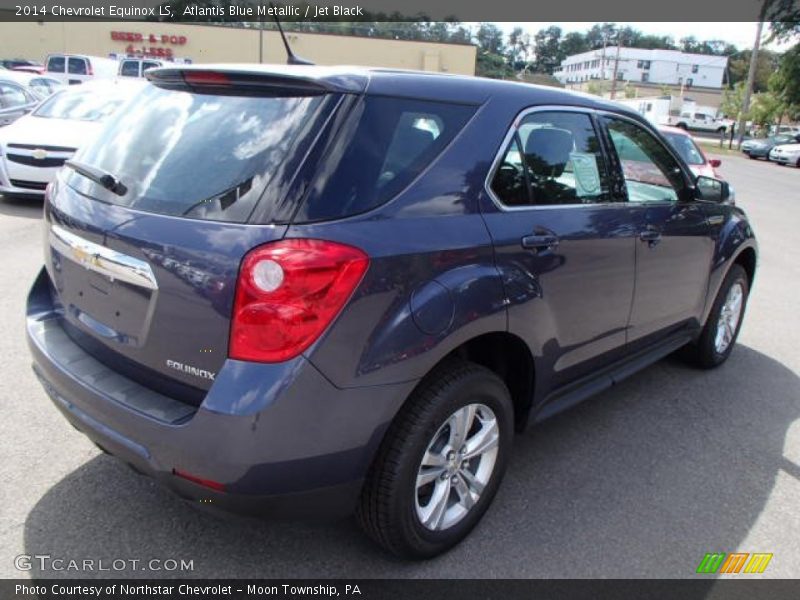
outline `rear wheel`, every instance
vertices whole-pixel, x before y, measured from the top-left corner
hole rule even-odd
[[[676,125],[676,127],[677,127],[684,130],[684,131],[687,130],[687,124],[682,122],[681,122]]]
[[[505,383],[488,369],[465,361],[453,361],[440,368],[412,395],[391,426],[367,477],[357,516],[366,533],[392,553],[407,558],[428,558],[444,552],[462,540],[479,521],[493,499],[505,470],[513,434],[513,406]]]
[[[729,356],[736,342],[743,319],[749,292],[748,278],[744,269],[738,264],[734,264],[728,273],[721,287],[700,337],[695,344],[688,346],[685,350],[685,356],[694,364],[702,368],[713,368],[723,363]]]

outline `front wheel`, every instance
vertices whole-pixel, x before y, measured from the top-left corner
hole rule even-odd
[[[513,408],[509,393],[503,381],[488,369],[466,361],[452,361],[437,370],[413,393],[392,424],[367,477],[357,515],[359,522],[368,535],[392,553],[407,558],[429,558],[446,551],[463,539],[480,520],[496,493],[505,470],[513,435]]]
[[[692,363],[702,368],[712,368],[720,365],[727,360],[736,342],[743,319],[749,292],[749,284],[746,272],[739,264],[733,264],[721,286],[701,335],[695,344],[686,348],[686,355]]]

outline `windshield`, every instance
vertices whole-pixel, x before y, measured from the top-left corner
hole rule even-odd
[[[75,160],[110,173],[128,189],[122,196],[115,194],[74,173],[68,175],[69,186],[103,201],[155,213],[213,220],[245,222],[271,178],[283,165],[299,137],[307,138],[318,129],[314,117],[327,96],[268,97],[201,94],[181,91],[170,91],[149,85],[114,118],[107,123],[94,143],[79,152]]]
[[[662,132],[664,136],[685,162],[690,165],[702,165],[706,162],[704,156],[691,138],[685,135],[668,132]]]
[[[87,121],[99,121],[109,116],[127,99],[121,95],[104,93],[95,89],[82,91],[71,90],[58,93],[40,105],[38,109],[33,113],[36,117]]]

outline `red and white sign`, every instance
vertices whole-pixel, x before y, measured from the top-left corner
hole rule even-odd
[[[145,34],[134,32],[112,31],[111,36],[113,41],[128,42],[128,46],[124,49],[126,54],[140,56],[171,59],[174,53],[172,46],[182,46],[186,44],[188,40],[186,36],[178,35],[167,35]]]

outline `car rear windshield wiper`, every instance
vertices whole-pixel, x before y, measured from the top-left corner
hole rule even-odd
[[[110,173],[96,167],[72,160],[66,160],[65,165],[85,177],[91,180],[117,195],[122,196],[128,192],[127,188],[120,180]]]

